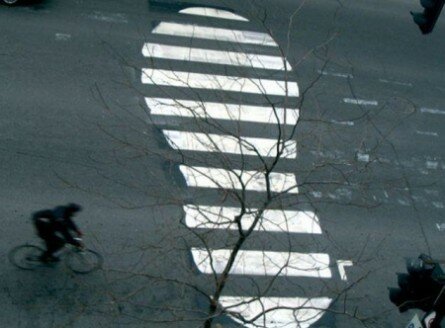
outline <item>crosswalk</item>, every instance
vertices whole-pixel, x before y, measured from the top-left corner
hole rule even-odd
[[[297,82],[287,79],[285,73],[292,70],[287,60],[278,55],[263,54],[260,50],[265,48],[278,49],[277,43],[266,33],[224,27],[219,21],[249,22],[245,18],[227,11],[201,7],[190,7],[177,13],[190,18],[190,23],[162,21],[153,29],[152,34],[161,37],[159,42],[146,42],[142,48],[142,56],[151,60],[159,59],[172,61],[171,69],[143,68],[141,72],[141,82],[148,87],[166,87],[180,90],[171,97],[146,97],[145,102],[152,116],[180,119],[193,119],[198,127],[203,125],[216,131],[189,131],[187,125],[182,125],[177,128],[163,127],[162,132],[169,146],[181,154],[190,153],[203,159],[200,165],[183,163],[178,167],[188,188],[247,192],[298,195],[298,177],[292,172],[273,171],[266,179],[264,170],[240,167],[229,167],[234,163],[229,160],[219,167],[204,165],[206,156],[237,156],[242,161],[255,157],[265,160],[279,158],[290,161],[297,158],[297,144],[293,135],[286,132],[297,124],[300,110],[291,102],[300,95]],[[327,296],[306,297],[297,289],[294,297],[277,297],[252,293],[232,294],[223,293],[219,305],[229,313],[237,313],[253,323],[243,323],[247,327],[309,327],[321,317],[333,300]],[[335,264],[328,253],[310,252],[279,251],[260,249],[241,249],[230,271],[231,275],[251,277],[281,277],[326,280],[333,279],[333,268]],[[252,229],[265,234],[302,235],[321,236],[322,231],[318,216],[311,210],[283,209],[267,208],[261,215],[261,221]],[[186,224],[189,229],[223,231],[237,231],[239,227],[234,219],[241,211],[240,207],[217,203],[208,204],[197,199],[192,203],[183,206]],[[231,248],[209,248],[206,244],[190,248],[195,267],[205,276],[223,273],[231,254]],[[193,63],[200,68],[206,65],[217,65],[221,67],[242,68],[239,75],[189,71],[174,66],[179,61]],[[245,123],[274,128],[280,132],[276,138],[251,137],[240,125]],[[259,209],[250,205],[241,223],[242,230],[248,230],[255,222]],[[220,49],[194,47],[190,41],[195,39],[217,41]],[[281,72],[281,78],[257,77],[256,69],[268,72]],[[181,46],[162,42],[166,36],[182,40]],[[232,51],[244,45],[257,46],[259,51]],[[205,24],[192,23],[195,17],[206,17],[213,23]],[[215,97],[209,100],[199,95],[210,90]],[[232,125],[231,129],[218,129],[223,121]],[[232,319],[242,323],[237,314]],[[271,101],[272,96],[280,102]],[[230,97],[236,93],[239,97]]]

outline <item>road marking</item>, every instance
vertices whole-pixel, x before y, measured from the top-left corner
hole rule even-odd
[[[437,208],[439,209],[443,209],[445,207],[443,203],[439,201],[434,201],[436,202],[432,202],[432,205]]]
[[[150,84],[168,86],[191,88],[209,89],[259,94],[266,95],[271,95],[295,97],[299,97],[299,90],[296,82],[279,81],[275,80],[257,79],[207,74],[185,72],[144,68],[142,72],[141,80],[143,84]]]
[[[438,230],[442,232],[443,231],[445,231],[445,223],[437,223],[436,226]]]
[[[283,158],[296,158],[297,148],[296,141],[292,140],[284,141],[275,139],[240,137],[236,137],[229,135],[223,135],[172,130],[163,130],[164,135],[172,148],[180,150],[227,153],[243,155],[249,155],[267,157],[277,157],[278,155]],[[279,145],[279,153],[277,148]]]
[[[439,162],[435,161],[428,160],[427,162],[426,160],[426,167],[427,169],[431,169],[436,170],[439,166]]]
[[[438,190],[430,189],[424,189],[424,190],[426,194],[435,196],[439,197],[440,193]]]
[[[290,64],[280,56],[271,56],[245,53],[241,52],[236,52],[213,50],[201,48],[195,48],[178,46],[166,45],[154,43],[145,43],[143,50],[143,55],[146,57],[152,57],[175,60],[198,62],[213,64],[253,67],[257,68],[273,70],[285,70],[285,67],[289,68]]]
[[[246,190],[266,192],[268,190],[264,173],[257,171],[228,170],[216,168],[202,167],[191,167],[183,165],[180,165],[180,169],[185,178],[186,182],[189,187],[191,187],[225,189],[233,189],[242,190],[243,186],[240,181],[242,181]],[[281,173],[273,172],[269,174],[270,190],[276,193],[280,193],[284,192],[298,194],[298,188],[296,179],[294,174],[290,173]]]
[[[365,153],[362,153],[358,152],[357,155],[357,160],[361,162],[366,162],[367,164],[370,160],[370,155]]]
[[[314,212],[308,211],[272,210],[266,210],[262,215],[260,220],[255,227],[255,231],[280,232],[314,234],[322,234],[318,218]],[[234,218],[238,216],[240,212],[240,208],[231,207],[205,206],[186,205],[183,208],[185,212],[185,220],[187,227],[191,228],[212,229],[222,229],[237,230],[239,226],[234,222]],[[253,225],[258,209],[250,209],[248,214],[243,215],[241,222],[243,230],[247,230]]]
[[[347,78],[352,79],[354,75],[346,73],[341,73],[331,72],[324,70],[318,70],[318,73],[326,76],[330,76],[343,78]]]
[[[146,103],[152,115],[157,115],[187,117],[201,119],[213,119],[246,122],[262,123],[266,124],[293,125],[297,124],[299,113],[299,109],[288,109],[259,106],[253,106],[221,103],[190,101],[177,99],[149,98],[145,98]]]
[[[397,198],[397,203],[398,201],[399,205],[404,206],[410,206],[410,202],[409,201],[405,199],[399,198],[398,200]]]
[[[250,320],[257,318],[252,324],[247,324],[234,316],[233,319],[241,324],[245,327],[252,328],[257,327],[280,328],[289,327],[309,328],[320,319],[324,312],[319,310],[329,308],[332,300],[326,297],[312,298],[313,299],[294,297],[290,298],[280,297],[261,297],[255,298],[249,297],[221,296],[220,301],[224,309],[229,312],[239,312],[245,319]]]
[[[169,117],[179,117],[194,118],[199,122],[212,124],[208,119],[232,121],[235,128],[239,127],[240,122],[247,122],[294,126],[298,121],[299,109],[278,108],[274,110],[269,101],[262,106],[254,106],[173,99],[145,98],[146,103],[152,115],[162,115],[167,122]],[[248,328],[258,325],[265,325],[270,328],[294,327],[297,321],[299,326],[307,328],[321,317],[332,301],[329,297],[312,299],[295,297],[290,298],[256,297],[255,291],[248,291],[251,298],[223,296],[219,299],[221,304],[231,306],[230,313],[235,321],[239,318],[234,312],[239,312],[245,316],[258,316],[254,324],[241,323]],[[267,95],[286,95],[281,81],[265,81],[271,84],[259,85],[265,80],[242,79],[234,77],[217,77],[209,75],[157,70],[155,80],[148,76],[142,77],[142,81],[152,84],[190,88],[191,84],[198,88],[226,91],[251,92]],[[207,39],[236,51],[246,44],[279,47],[270,35],[263,33],[202,26],[167,22],[162,22],[153,30],[153,34],[183,37],[184,46],[188,46],[193,38]],[[234,170],[203,167],[191,167],[183,165],[179,167],[189,187],[195,187],[225,189],[241,189],[245,183],[247,190],[266,192],[266,182],[264,172]],[[179,48],[148,49],[144,46],[143,50],[150,56],[150,51],[157,52],[157,57],[167,59],[192,60],[201,63],[214,63],[217,56],[218,62],[232,65],[252,60],[252,71],[258,68],[282,67],[284,62],[272,61],[261,55],[244,54],[228,52],[217,53],[201,49],[189,49],[186,57],[184,50]],[[322,234],[318,218],[311,212],[266,210],[263,214],[262,222],[255,228],[264,233],[271,231]],[[185,222],[190,228],[223,229],[235,229],[231,222],[240,209],[215,206],[186,205],[184,209],[185,213]],[[265,253],[258,249],[248,253],[247,259],[258,266],[245,265],[245,258],[237,262],[239,271],[252,270],[262,275],[268,270],[271,275],[280,271],[275,260],[288,265],[289,252],[273,252]],[[291,266],[279,273],[285,276],[289,272],[302,275],[310,273],[315,275],[317,270],[311,267],[307,268],[311,263],[315,266],[319,265],[311,254],[299,254],[300,258],[296,259],[298,253],[291,253]],[[295,173],[273,173],[269,177],[272,192],[284,192],[294,194],[298,192]],[[232,18],[233,13],[226,13],[213,9],[206,10],[189,8],[180,12],[184,14],[204,15],[209,17]],[[329,254],[317,254],[325,265],[320,271],[332,279],[332,273],[329,267]],[[299,97],[298,85],[289,84],[289,95]],[[205,262],[209,254],[202,249],[195,249]],[[247,215],[243,220],[243,227],[252,223],[252,215]],[[223,257],[218,265],[227,263],[226,250],[221,250]],[[218,92],[223,102],[232,99],[223,92]],[[197,138],[194,134],[191,148],[198,147],[194,144]],[[249,302],[242,304],[233,304],[238,300]],[[247,87],[233,86],[237,84],[241,85],[247,82]],[[144,70],[143,74],[156,72]],[[267,306],[267,311],[263,312],[263,306]],[[264,259],[265,254],[269,255],[269,259]],[[179,144],[185,141],[177,139]],[[301,288],[294,295],[301,293]]]
[[[416,130],[416,133],[420,135],[428,136],[437,137],[439,136],[437,132],[424,131]]]
[[[248,22],[249,20],[241,16],[240,16],[228,11],[211,8],[203,7],[188,7],[190,8],[183,9],[179,11],[180,14],[184,14],[202,16],[217,18],[224,19],[233,20],[244,21]]]
[[[220,28],[208,27],[190,24],[186,24],[167,22],[161,22],[153,31],[154,34],[158,34],[175,36],[213,40],[219,41],[232,42],[239,44],[251,44],[276,47],[278,46],[272,38],[268,34],[259,32],[248,31]]]
[[[378,102],[374,100],[367,100],[351,98],[344,98],[343,101],[344,103],[356,105],[367,106],[378,106]]]
[[[443,110],[428,108],[423,107],[420,109],[421,113],[434,114],[441,115],[445,115],[445,110]]]
[[[348,260],[338,260],[337,263],[338,269],[340,274],[341,280],[346,281],[348,280],[347,277],[345,269],[345,267],[348,267],[353,266],[353,262]]]
[[[350,121],[342,121],[330,120],[331,123],[338,125],[350,126],[354,126],[354,122]]]
[[[62,33],[56,33],[55,35],[55,39],[58,41],[67,41],[71,39],[71,35],[70,34]]]
[[[320,253],[312,253],[308,254],[291,252],[276,252],[264,251],[240,250],[234,263],[229,274],[273,276],[277,275],[280,276],[311,277],[322,278],[332,278],[332,273],[330,267],[330,258],[328,254]],[[207,274],[219,274],[223,272],[231,254],[231,249],[226,249],[210,250],[210,255],[208,249],[192,248],[192,253],[194,261],[201,272]]]
[[[321,199],[323,197],[323,193],[320,191],[311,191],[310,193],[314,198]]]
[[[105,13],[97,11],[94,12],[85,16],[87,17],[94,20],[110,23],[128,23],[128,20],[124,14],[118,13]]]
[[[388,84],[391,84],[403,86],[412,87],[413,85],[412,83],[404,82],[397,81],[393,80],[379,79],[380,82]]]

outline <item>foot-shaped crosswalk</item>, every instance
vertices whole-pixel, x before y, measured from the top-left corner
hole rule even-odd
[[[269,34],[256,31],[248,20],[231,12],[211,8],[189,7],[178,12],[180,22],[164,20],[151,31],[159,40],[144,43],[141,54],[153,63],[156,60],[169,61],[169,69],[153,67],[142,69],[141,80],[147,87],[168,88],[162,97],[146,97],[145,101],[151,116],[183,120],[192,124],[181,124],[177,127],[162,126],[162,132],[169,146],[184,156],[179,169],[188,188],[196,190],[216,190],[237,195],[235,203],[215,202],[211,204],[198,198],[183,207],[186,226],[197,234],[201,231],[230,231],[244,233],[278,234],[283,240],[303,235],[322,236],[320,221],[314,211],[279,207],[271,199],[277,200],[282,195],[297,195],[299,191],[298,178],[294,172],[275,169],[277,160],[293,161],[297,156],[297,145],[295,133],[299,116],[296,106],[300,91],[297,83],[290,78],[292,69],[288,61],[282,56],[278,45]],[[273,246],[255,249],[251,247],[238,249],[235,261],[228,266],[234,247],[211,248],[207,243],[190,248],[195,267],[204,275],[228,274],[240,277],[284,277],[293,281],[286,288],[286,296],[280,297],[267,292],[270,288],[259,288],[262,292],[231,289],[227,292],[222,290],[218,300],[221,311],[247,327],[308,327],[319,319],[332,302],[331,297],[310,292],[305,295],[301,291],[305,284],[294,283],[299,279],[326,280],[333,279],[333,262],[329,254],[321,252],[274,251]],[[254,129],[257,135],[262,129],[273,131],[274,138],[248,135]],[[218,164],[204,165],[206,156],[216,156]],[[263,166],[248,165],[249,158],[258,158]],[[240,23],[240,28],[227,28],[223,22]],[[177,63],[186,62],[192,69],[186,70]],[[261,202],[250,200],[248,192],[255,193],[254,198]],[[217,66],[215,74],[208,72]],[[194,160],[187,163],[188,156]],[[290,289],[297,284],[300,288]]]

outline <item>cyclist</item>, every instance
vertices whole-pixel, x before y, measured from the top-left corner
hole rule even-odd
[[[53,209],[49,209],[43,210],[33,213],[32,218],[35,227],[37,231],[38,236],[44,240],[47,250],[41,255],[41,260],[45,262],[57,262],[59,259],[53,255],[67,243],[71,244],[78,247],[82,247],[82,244],[71,235],[71,232],[75,232],[79,238],[83,235],[71,218],[78,212],[82,210],[81,206],[75,203],[71,203],[65,206],[59,206]]]

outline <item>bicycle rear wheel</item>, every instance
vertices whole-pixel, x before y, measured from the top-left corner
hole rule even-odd
[[[74,272],[80,274],[86,274],[92,272],[101,268],[103,263],[103,259],[101,255],[94,251],[89,249],[79,250],[75,249],[67,254],[65,258],[65,262],[68,268]]]
[[[44,250],[43,248],[33,245],[22,245],[12,249],[9,253],[8,256],[9,261],[18,268],[26,270],[33,270],[41,265],[40,256],[43,254]]]

